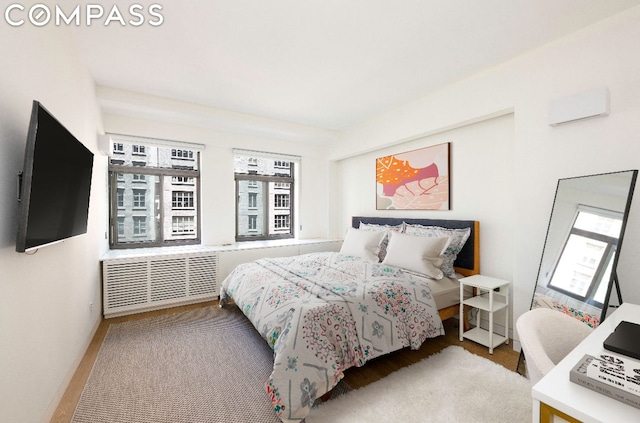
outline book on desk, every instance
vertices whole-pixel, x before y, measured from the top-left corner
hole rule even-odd
[[[570,370],[570,381],[640,409],[640,326],[623,320],[602,344],[605,349],[600,354],[592,355],[587,354]]]
[[[581,360],[570,370],[570,381],[619,401],[640,409],[640,373],[633,372],[635,370],[640,371],[640,361],[631,362],[622,360],[624,364],[620,364],[618,356],[613,356],[606,354],[595,356],[585,354]]]

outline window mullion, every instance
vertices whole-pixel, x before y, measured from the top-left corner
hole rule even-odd
[[[165,179],[166,175],[161,175],[158,182],[159,186],[157,190],[159,199],[158,204],[158,208],[157,212],[158,216],[158,222],[154,222],[155,227],[158,232],[160,241],[166,239],[164,231],[164,205],[165,197],[164,193]],[[154,208],[155,206],[155,200],[154,202]]]
[[[266,181],[263,182],[264,186],[264,191],[265,193],[263,201],[263,211],[265,226],[265,235],[267,238],[273,236],[270,230],[272,223],[273,216],[268,215],[273,208],[269,206],[271,205],[270,198],[271,200],[270,191],[270,183]]]

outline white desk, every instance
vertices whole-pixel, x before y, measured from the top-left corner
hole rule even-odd
[[[605,422],[623,423],[628,422],[640,422],[640,410],[569,381],[569,373],[572,367],[586,354],[594,355],[603,351],[603,342],[606,338],[616,327],[623,320],[640,323],[640,305],[624,303],[608,317],[580,344],[572,351],[533,387],[532,391],[533,401],[533,422],[547,422],[545,404],[573,418],[586,423]],[[539,412],[543,402],[543,414]]]

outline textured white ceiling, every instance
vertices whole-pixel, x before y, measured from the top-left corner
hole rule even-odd
[[[331,130],[345,129],[390,108],[423,96],[444,85],[461,79],[639,4],[640,0],[257,0],[160,0],[164,22],[158,27],[147,25],[122,27],[118,24],[82,26],[75,31],[81,56],[99,85],[121,89]],[[152,1],[136,1],[146,5]]]

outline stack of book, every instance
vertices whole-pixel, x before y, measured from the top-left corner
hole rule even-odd
[[[570,380],[576,383],[617,400],[640,409],[640,359],[640,326],[626,322],[622,322],[603,344],[604,348],[608,350],[596,355],[585,355],[570,372]]]

